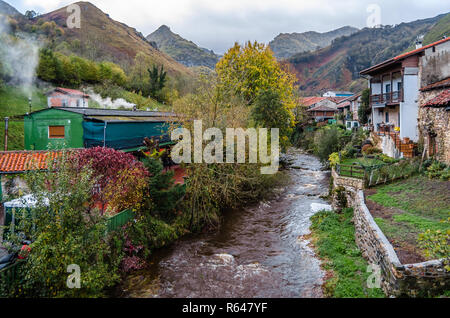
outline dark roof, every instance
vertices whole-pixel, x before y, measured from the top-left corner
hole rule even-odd
[[[366,69],[360,72],[361,75],[367,75],[376,70],[382,67],[384,67],[398,62],[410,56],[421,53],[422,52],[429,48],[446,42],[450,40],[450,36],[446,38],[430,44],[421,48],[416,49],[397,56],[382,62],[376,65]]]
[[[430,90],[443,88],[450,87],[450,77],[446,78],[446,79],[433,83],[421,88],[420,90],[423,91],[428,91]]]
[[[71,89],[58,87],[46,93],[46,95],[49,95],[54,92],[60,92],[60,93],[72,95],[77,96],[81,96],[87,98],[90,96],[78,90]]]
[[[330,111],[337,112],[337,109],[329,107],[324,105],[320,105],[320,106],[315,107],[308,110],[307,110],[308,112],[319,111]]]
[[[82,108],[60,107],[62,108],[57,108],[62,110],[80,114],[87,116],[108,116],[131,117],[175,117],[177,114],[169,112],[147,111],[143,111],[137,110],[138,111],[124,110],[105,109],[87,108]]]

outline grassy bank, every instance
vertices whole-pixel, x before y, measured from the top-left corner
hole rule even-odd
[[[371,289],[367,288],[367,279],[371,273],[367,273],[368,263],[363,257],[355,242],[355,230],[352,222],[353,214],[353,209],[345,209],[342,215],[332,212],[322,212],[312,217],[312,238],[317,253],[324,263],[323,267],[327,272],[326,281],[324,285],[324,292],[327,297],[340,298],[380,298],[385,296],[381,289]]]
[[[450,218],[450,199],[449,195],[450,187],[450,182],[436,179],[431,180],[424,176],[416,176],[405,180],[401,180],[390,184],[377,187],[366,191],[366,194],[368,198],[367,203],[377,223],[393,245],[397,252],[401,261],[405,263],[411,263],[424,261],[430,259],[425,254],[418,246],[418,235],[428,230],[445,232],[449,230],[448,224],[440,221]]]
[[[21,115],[29,112],[29,105],[28,96],[22,88],[8,86],[4,86],[0,88],[0,149],[4,150],[4,132],[5,126],[4,117],[9,117]],[[20,150],[24,149],[24,131],[23,120],[10,120],[9,131],[8,150]],[[46,96],[40,91],[36,89],[33,89],[32,94],[32,111],[36,111],[45,108],[47,104]]]

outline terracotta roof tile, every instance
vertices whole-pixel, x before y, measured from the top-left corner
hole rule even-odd
[[[328,98],[324,97],[305,97],[300,100],[300,101],[302,105],[308,107],[317,104],[317,103],[322,101]]]
[[[350,101],[347,101],[343,102],[339,104],[338,103],[338,108],[342,108],[349,107],[351,106],[351,102]]]
[[[449,106],[450,104],[450,89],[444,91],[434,98],[431,99],[424,104],[423,107],[440,107]]]
[[[332,112],[330,111],[337,112],[337,109],[329,107],[324,105],[319,105],[321,106],[318,106],[308,110],[308,112],[319,111],[327,111]]]
[[[7,152],[0,152],[0,173],[6,174],[9,173],[21,173],[26,171],[35,170],[43,170],[47,168],[48,160],[52,160],[61,154],[61,152],[55,151],[9,151]]]
[[[431,47],[441,44],[450,40],[450,37],[446,37],[448,38],[443,39],[422,47],[405,53],[394,57],[394,60],[397,60],[402,59],[407,57],[421,52]]]

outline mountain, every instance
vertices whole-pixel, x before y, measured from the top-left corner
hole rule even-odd
[[[19,11],[17,10],[12,6],[5,2],[1,0],[0,1],[0,14],[9,15],[21,15]]]
[[[183,38],[179,35],[172,32],[166,25],[163,25],[154,32],[147,36],[147,41],[155,42],[160,50],[167,54],[180,63],[188,67],[197,66],[205,66],[214,69],[220,57],[212,51],[198,46],[194,43]]]
[[[272,41],[269,44],[277,59],[288,58],[294,55],[294,54],[317,50],[325,47],[331,44],[334,39],[343,36],[348,36],[360,30],[351,26],[347,26],[325,33],[321,33],[312,31],[303,33],[281,33]]]
[[[329,46],[314,52],[302,53],[294,55],[285,62],[297,76],[301,92],[308,95],[318,94],[326,90],[333,89],[358,91],[366,87],[366,82],[359,77],[359,72],[364,69],[400,54],[414,44],[418,36],[432,34],[437,27],[442,28],[439,22],[443,19],[448,19],[448,14],[427,19],[404,23],[394,26],[385,26],[378,28],[365,28],[351,35],[338,38]]]
[[[89,2],[77,2],[81,9],[81,28],[68,28],[66,22],[68,17],[67,6],[38,17],[38,24],[44,21],[53,21],[59,26],[63,28],[64,34],[58,38],[59,44],[56,48],[72,52],[95,61],[109,60],[126,68],[133,63],[137,53],[143,52],[154,64],[163,65],[170,75],[191,75],[191,71],[151,45],[147,39],[139,32],[123,23],[118,22],[112,19],[106,14]]]

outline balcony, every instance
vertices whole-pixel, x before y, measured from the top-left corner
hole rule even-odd
[[[399,91],[390,92],[388,93],[371,95],[370,98],[370,103],[371,105],[382,104],[397,104],[403,101],[403,90],[399,90]]]

